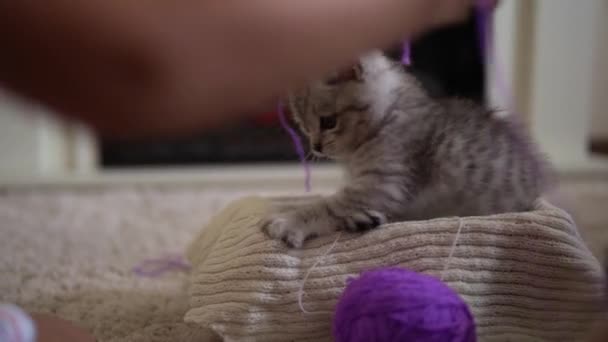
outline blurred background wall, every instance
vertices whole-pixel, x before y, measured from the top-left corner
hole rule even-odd
[[[476,85],[483,85],[483,95],[494,106],[514,109],[515,114],[525,118],[538,141],[563,173],[608,175],[608,163],[601,152],[608,152],[608,5],[606,0],[553,0],[549,1],[503,0],[497,12],[495,31],[497,62],[480,74],[475,56],[475,32],[463,26],[449,29],[441,35],[436,32],[416,43],[414,61],[444,83],[458,71],[460,83],[450,87],[457,90],[472,86],[474,98]],[[236,178],[244,183],[254,180],[269,182],[300,182],[302,177],[290,141],[279,126],[272,108],[247,122],[215,132],[206,132],[195,139],[151,142],[144,144],[121,144],[100,139],[82,126],[57,120],[44,108],[20,101],[3,92],[0,96],[0,184],[13,185],[92,183],[106,182],[179,181],[222,182],[232,186]],[[329,164],[318,166],[314,177],[318,183],[331,182],[340,174]],[[495,86],[503,79],[513,96],[512,102],[507,93]],[[434,50],[447,57],[442,60],[432,60]],[[258,142],[255,148],[248,148],[250,140]],[[484,77],[482,84],[476,81],[479,75]],[[448,63],[457,60],[456,55],[461,56],[461,62]],[[441,68],[446,72],[440,75],[435,71]]]

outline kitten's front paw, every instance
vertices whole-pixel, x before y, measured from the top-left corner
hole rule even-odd
[[[344,218],[345,222],[345,230],[352,232],[361,232],[373,229],[388,222],[385,215],[377,211],[371,210],[363,210],[354,213]]]
[[[307,224],[297,219],[292,215],[282,215],[275,215],[270,217],[263,226],[263,230],[273,239],[279,239],[286,243],[290,248],[301,248],[304,242],[318,236],[318,234],[307,228]]]

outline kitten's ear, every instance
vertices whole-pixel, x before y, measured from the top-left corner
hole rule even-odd
[[[395,45],[383,51],[383,55],[389,59],[395,62],[401,62],[404,52],[404,48],[402,44],[398,44],[400,45]]]

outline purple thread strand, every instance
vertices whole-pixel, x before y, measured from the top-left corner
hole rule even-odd
[[[299,136],[295,131],[288,123],[285,114],[284,109],[281,103],[279,103],[277,109],[278,114],[281,125],[291,138],[293,142],[296,152],[304,169],[305,175],[305,188],[307,192],[311,192],[311,174],[310,167],[306,159],[305,152],[301,140]]]
[[[176,255],[170,255],[162,258],[152,259],[148,259],[144,260],[141,264],[133,268],[133,272],[138,276],[143,277],[148,277],[153,278],[158,277],[168,272],[173,271],[187,271],[192,267],[183,257]]]
[[[411,65],[411,46],[409,41],[406,41],[403,46],[403,48],[402,63],[405,65]]]
[[[492,47],[489,38],[489,33],[491,17],[491,13],[488,5],[486,1],[479,0],[477,4],[476,9],[476,15],[478,39],[482,58],[485,62],[488,62],[492,56],[493,45]]]

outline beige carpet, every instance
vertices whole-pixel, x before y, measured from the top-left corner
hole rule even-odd
[[[184,324],[182,320],[187,308],[184,287],[184,274],[174,273],[153,279],[139,278],[132,273],[132,268],[144,259],[182,251],[209,218],[228,202],[244,194],[235,192],[208,192],[194,189],[178,188],[165,189],[143,188],[123,189],[116,188],[103,190],[47,191],[5,191],[0,196],[0,302],[13,302],[29,310],[52,313],[73,321],[89,330],[101,341],[208,341],[209,337],[202,331]],[[608,242],[608,182],[579,182],[563,186],[566,200],[574,209],[585,237],[589,238],[594,251],[600,251]]]
[[[602,262],[605,262],[606,249],[608,248],[608,177],[603,179],[589,180],[584,179],[563,181],[558,194],[553,201],[571,213],[590,249]]]
[[[234,193],[202,192],[182,190],[167,191],[139,189],[135,190],[25,192],[7,193],[0,197],[0,302],[12,302],[32,311],[49,312],[73,321],[89,330],[101,341],[206,341],[202,333],[181,323],[187,306],[183,284],[185,274],[175,273],[154,279],[139,278],[132,273],[132,268],[146,258],[155,258],[168,253],[181,252],[208,219],[226,203],[241,195]]]

